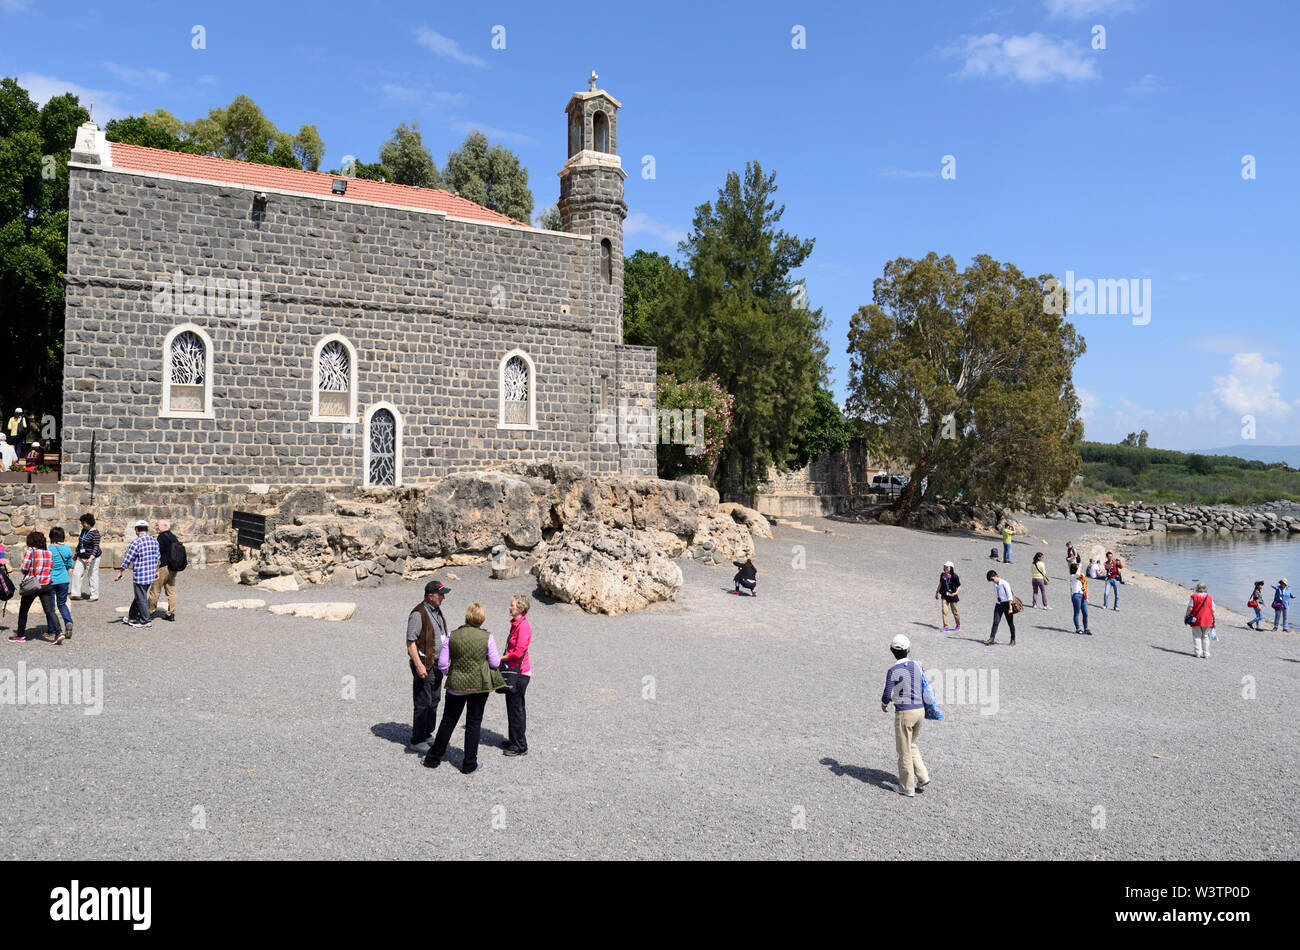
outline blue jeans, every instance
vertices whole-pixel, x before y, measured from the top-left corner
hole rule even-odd
[[[1088,604],[1082,593],[1076,593],[1072,595],[1074,622],[1077,631],[1089,629],[1088,612]],[[1083,625],[1084,626],[1080,627],[1080,616],[1082,613]]]
[[[57,601],[57,606],[63,620],[67,624],[73,624],[73,619],[67,605],[69,593],[69,582],[52,585]]]
[[[1003,563],[1011,563],[1011,557],[1012,545],[1010,544],[1004,543],[1003,548]]]
[[[1119,583],[1118,579],[1112,578],[1108,578],[1106,582],[1106,587],[1103,598],[1103,607],[1109,606],[1109,599],[1112,589],[1114,592],[1114,605],[1118,608],[1119,592]]]
[[[1279,623],[1284,630],[1287,629],[1287,618],[1288,608],[1285,606],[1280,609],[1275,609],[1274,629],[1278,629]]]
[[[1253,623],[1258,630],[1262,622],[1263,615],[1261,607],[1257,605],[1254,608],[1255,616],[1254,620],[1249,622],[1248,625]]]

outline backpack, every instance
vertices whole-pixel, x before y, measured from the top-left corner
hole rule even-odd
[[[15,587],[8,571],[7,567],[0,567],[0,601],[7,601],[11,599],[15,592]]]
[[[182,542],[178,540],[174,540],[170,549],[169,566],[173,571],[180,572],[185,570],[188,562],[186,550]]]

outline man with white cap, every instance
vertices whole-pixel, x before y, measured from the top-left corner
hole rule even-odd
[[[909,658],[910,641],[904,634],[898,634],[891,640],[890,649],[896,661],[887,673],[885,686],[881,701],[882,712],[887,712],[891,701],[895,708],[895,735],[898,758],[898,783],[887,783],[887,787],[907,797],[914,797],[917,791],[922,791],[929,785],[931,780],[916,742],[924,717],[925,701],[934,699],[923,695],[925,683],[923,670],[920,664]]]
[[[135,628],[152,628],[148,605],[148,590],[156,579],[160,562],[160,553],[157,541],[148,534],[148,521],[138,520],[134,526],[136,534],[125,554],[115,580],[120,580],[126,568],[131,566],[133,573],[134,598],[124,622]]]

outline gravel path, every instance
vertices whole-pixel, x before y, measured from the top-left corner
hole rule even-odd
[[[1078,524],[1032,519],[1006,574],[1027,602],[1032,551],[1047,551],[1054,610],[1022,613],[1017,647],[985,647],[993,590],[983,579],[994,538],[941,536],[882,526],[818,520],[758,542],[759,598],[727,596],[732,570],[683,562],[686,583],[677,603],[618,618],[590,616],[566,605],[535,603],[528,757],[507,760],[490,746],[506,732],[502,698],[489,701],[479,773],[459,774],[460,730],[444,767],[432,772],[404,749],[412,709],[401,630],[424,582],[352,592],[329,588],[263,596],[268,602],[355,599],[356,619],[341,623],[203,608],[205,602],[250,596],[215,569],[183,576],[179,621],[138,632],[109,622],[130,591],[103,574],[107,596],[96,605],[76,604],[76,639],[63,646],[0,643],[0,669],[77,666],[104,670],[104,711],[95,717],[74,706],[0,706],[5,742],[4,795],[35,807],[7,809],[0,825],[0,855],[15,858],[336,858],[517,857],[962,858],[1297,858],[1297,749],[1293,712],[1300,703],[1300,638],[1241,629],[1245,618],[1224,619],[1212,660],[1195,660],[1181,617],[1185,590],[1133,574],[1118,612],[1095,612],[1091,639],[1072,634],[1063,554],[1066,537],[1086,543]],[[925,724],[920,743],[935,780],[929,791],[909,801],[880,787],[895,776],[892,719],[878,708],[891,635],[909,634],[918,660],[953,686],[961,669],[986,685],[970,702],[946,702],[946,722]],[[509,595],[532,581],[494,582],[477,566],[454,568],[446,615],[457,622],[472,599],[488,606],[487,628],[503,639]],[[964,630],[944,635],[933,593],[940,564],[951,557],[963,579]],[[1121,534],[1093,528],[1102,545]]]

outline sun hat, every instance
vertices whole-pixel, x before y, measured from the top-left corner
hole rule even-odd
[[[906,651],[910,650],[910,641],[904,634],[897,634],[892,639],[890,645],[891,649],[896,650]]]

